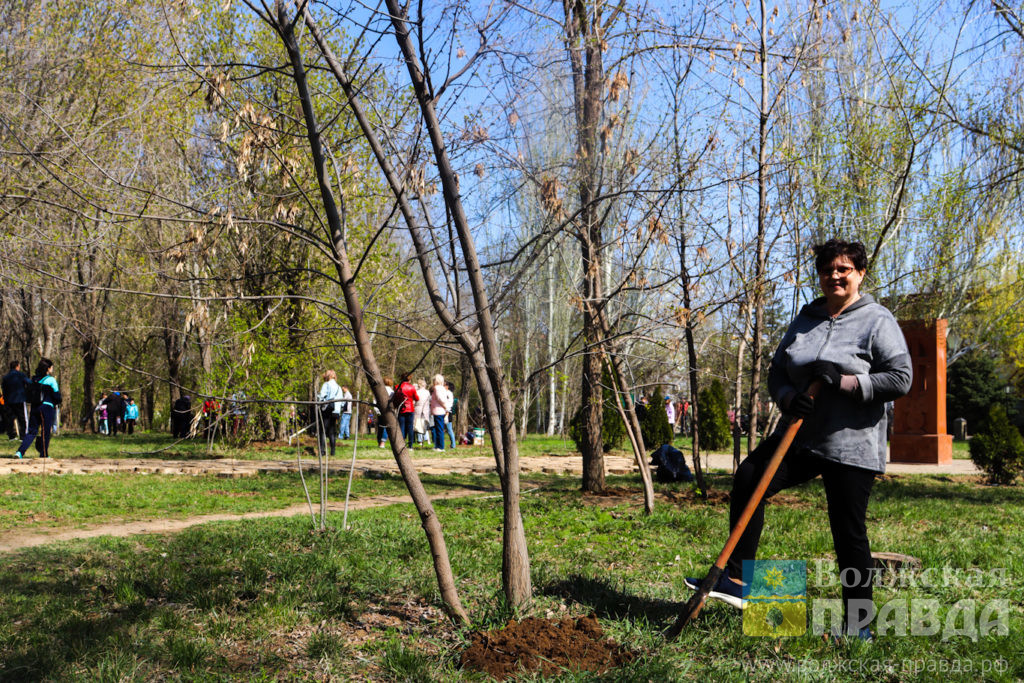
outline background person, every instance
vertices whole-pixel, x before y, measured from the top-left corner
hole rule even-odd
[[[455,395],[455,388],[453,382],[446,382],[445,385],[449,395],[451,404],[448,412],[445,417],[445,426],[446,432],[450,440],[451,448],[456,448],[456,442],[454,428],[454,424],[458,403],[458,399]]]
[[[377,439],[380,448],[385,448],[387,443],[388,437],[387,429],[381,418],[383,412],[388,406],[379,406],[374,409],[376,414],[375,421]],[[391,377],[384,377],[383,380],[389,403],[394,392],[392,385]]]
[[[108,416],[108,397],[104,391],[94,409],[97,421],[97,429],[99,433],[105,435],[109,433]]]
[[[411,449],[414,445],[414,430],[416,410],[416,402],[418,398],[415,386],[410,382],[410,374],[405,374],[396,390],[402,394],[404,399],[400,407],[398,416],[400,429],[407,446]]]
[[[0,388],[4,399],[3,414],[5,426],[9,440],[14,440],[24,438],[27,429],[28,411],[25,401],[25,389],[30,380],[21,370],[21,362],[16,360],[10,363],[9,370],[0,381]]]
[[[342,400],[341,407],[339,427],[339,438],[343,440],[350,438],[350,433],[352,413],[352,401],[353,397],[347,386],[341,386],[341,396]]]
[[[327,442],[329,441],[330,456],[335,456],[337,430],[341,412],[341,400],[342,396],[341,387],[336,383],[336,372],[328,368],[323,375],[324,381],[317,396],[321,418],[321,422],[318,439],[322,453],[327,451]]]
[[[138,407],[130,396],[126,396],[125,419],[126,433],[133,436],[136,423],[139,415],[139,411]]]
[[[26,398],[29,398],[35,389],[38,393],[38,401],[29,401],[29,420],[26,433],[15,455],[16,458],[22,458],[34,441],[40,458],[49,458],[49,446],[53,428],[56,422],[56,408],[63,402],[57,381],[53,376],[53,362],[44,357],[40,361],[31,381],[35,386],[26,389]]]
[[[425,444],[429,439],[428,435],[432,428],[432,420],[430,412],[430,392],[427,388],[426,380],[422,378],[416,382],[417,391],[416,410],[414,425],[416,436],[417,444]]]
[[[437,374],[434,378],[431,393],[430,410],[433,421],[433,438],[435,451],[443,452],[446,432],[445,419],[452,406],[452,395],[446,387],[443,375]]]
[[[174,403],[172,407],[171,418],[172,437],[183,439],[189,436],[192,418],[191,403],[190,397],[182,395]]]
[[[110,435],[115,436],[121,430],[123,423],[125,403],[121,393],[118,391],[113,391],[111,395],[107,397],[107,418]]]
[[[825,490],[829,522],[840,575],[845,612],[844,633],[871,639],[869,624],[874,615],[871,586],[873,565],[866,525],[867,506],[875,476],[886,469],[885,404],[910,390],[912,377],[911,360],[902,332],[891,312],[858,290],[868,268],[864,244],[833,239],[814,247],[815,263],[823,296],[804,306],[785,334],[770,364],[768,379],[769,393],[787,415],[804,420],[793,444],[770,483],[765,495],[737,544],[718,585],[709,595],[743,608],[741,582],[744,560],[754,560],[764,522],[764,502],[777,492],[821,476]],[[783,424],[738,466],[730,499],[730,527],[738,520],[788,425]],[[815,379],[824,385],[815,399],[805,392]],[[687,585],[695,590],[701,581],[687,578]]]

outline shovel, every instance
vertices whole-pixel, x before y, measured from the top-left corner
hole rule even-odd
[[[665,634],[666,639],[670,641],[675,639],[686,625],[699,614],[705,604],[710,592],[717,584],[733,551],[764,495],[771,481],[803,423],[803,419],[794,419],[783,434],[782,438],[741,515],[731,532],[720,554],[698,589],[686,604],[676,622]],[[806,393],[813,398],[817,396],[824,383],[816,379]]]

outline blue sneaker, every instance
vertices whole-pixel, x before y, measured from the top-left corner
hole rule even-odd
[[[721,575],[715,587],[709,592],[708,597],[724,602],[738,609],[745,609],[747,601],[744,596],[744,585],[736,583],[729,578],[727,569]],[[683,581],[688,588],[695,591],[699,589],[704,577],[687,577]]]
[[[19,451],[17,451],[14,456],[14,458],[18,459],[22,459],[23,457],[22,453]]]
[[[872,642],[874,638],[871,628],[866,626],[859,629],[856,635],[853,634],[851,630],[847,628],[843,629],[833,629],[830,635],[832,639],[836,640],[843,639],[855,639],[867,642]]]

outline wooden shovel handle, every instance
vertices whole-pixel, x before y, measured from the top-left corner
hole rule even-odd
[[[690,598],[676,622],[665,634],[667,640],[674,640],[688,623],[697,616],[702,609],[710,592],[716,586],[735,547],[746,528],[754,512],[760,504],[769,485],[788,450],[803,423],[803,419],[795,419],[788,426],[768,465],[729,537],[718,558],[694,595]],[[807,392],[812,398],[818,395],[823,385],[819,379],[812,383]]]
[[[775,474],[803,423],[803,418],[796,418],[789,425],[783,435],[757,486],[751,495],[747,504],[732,530],[723,548],[714,565],[720,569],[724,569],[735,547],[760,503]],[[813,398],[818,395],[823,385],[822,380],[814,380],[806,393]]]

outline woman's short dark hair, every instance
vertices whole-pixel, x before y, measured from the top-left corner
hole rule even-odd
[[[837,258],[842,257],[849,258],[856,270],[864,272],[867,268],[867,254],[864,244],[858,241],[854,242],[849,242],[833,238],[822,244],[813,245],[813,250],[815,257],[815,265],[816,271],[820,272]]]
[[[40,360],[36,368],[35,373],[35,377],[41,377],[47,374],[47,371],[53,366],[53,362],[49,359],[44,357],[40,359]]]

